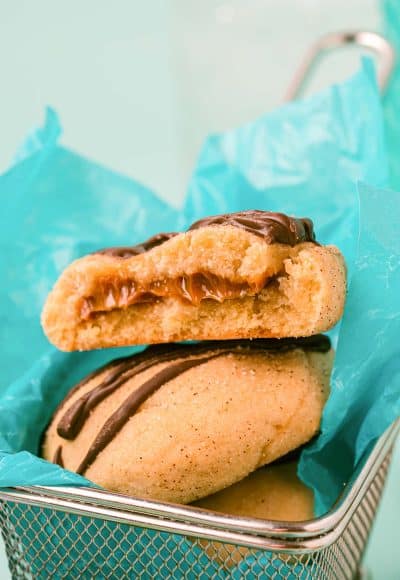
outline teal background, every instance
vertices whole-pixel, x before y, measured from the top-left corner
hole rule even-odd
[[[18,0],[2,12],[1,58],[3,75],[1,119],[0,162],[5,169],[27,127],[36,122],[46,104],[50,102],[60,110],[67,131],[63,141],[83,153],[139,179],[176,204],[182,199],[185,184],[202,139],[210,130],[223,129],[255,117],[279,102],[301,51],[321,32],[342,27],[360,27],[375,28],[380,27],[378,2],[366,1],[288,2],[284,1],[220,2],[131,2],[118,0],[107,7],[98,2],[29,3]],[[392,475],[367,558],[367,565],[376,578],[397,578],[400,569],[396,553],[397,520],[400,513],[400,498],[397,492],[400,479],[400,453],[397,453]],[[354,61],[347,58],[330,61],[321,71],[320,82],[344,76],[354,67]],[[387,2],[389,9],[396,10],[395,2]],[[68,262],[68,254],[60,258]],[[398,21],[391,18],[392,27]]]

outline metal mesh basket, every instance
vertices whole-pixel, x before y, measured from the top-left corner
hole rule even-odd
[[[15,488],[0,491],[0,524],[13,578],[167,578],[283,578],[342,579],[353,578],[357,573],[383,487],[399,422],[383,435],[348,485],[334,508],[324,517],[299,523],[278,522],[229,516],[195,508],[136,499],[89,488],[51,488],[43,487]]]

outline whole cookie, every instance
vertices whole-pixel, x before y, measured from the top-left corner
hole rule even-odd
[[[241,481],[223,490],[194,503],[194,506],[199,507],[215,512],[249,518],[256,518],[286,522],[304,521],[312,518],[314,510],[314,493],[297,476],[297,462],[291,462],[275,463],[257,470]],[[255,551],[244,547],[208,540],[199,540],[200,545],[210,559],[214,560],[227,571]],[[264,570],[265,577],[269,577],[268,572],[272,575],[277,571],[272,565],[270,570]],[[280,554],[280,559],[290,558],[290,556],[285,557]]]
[[[117,360],[89,376],[73,389],[55,413],[44,439],[43,456],[85,476],[104,487],[125,494],[174,502],[187,503],[211,494],[240,480],[259,467],[271,462],[309,440],[318,430],[323,406],[326,399],[332,357],[328,338],[320,335],[307,339],[231,341],[151,347],[139,354]]]
[[[49,340],[62,350],[86,350],[94,348],[191,340],[250,338],[273,338],[307,336],[330,329],[342,315],[346,286],[344,260],[338,249],[333,246],[321,246],[315,242],[311,220],[291,218],[282,214],[254,210],[209,218],[196,223],[184,234],[160,234],[137,246],[125,248],[109,248],[75,261],[62,274],[48,298],[42,314],[42,323]]]
[[[297,461],[275,463],[259,469],[237,483],[214,494],[197,501],[194,505],[205,509],[231,515],[281,521],[304,521],[313,517],[314,503],[313,491],[305,485],[297,476]]]

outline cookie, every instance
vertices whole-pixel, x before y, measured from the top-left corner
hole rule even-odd
[[[129,248],[110,248],[82,258],[71,264],[60,277],[48,298],[42,313],[43,328],[50,341],[62,350],[71,351],[128,345],[160,343],[187,340],[216,340],[246,338],[274,338],[308,336],[328,330],[338,321],[342,314],[345,296],[345,268],[342,256],[335,246],[321,246],[315,242],[311,220],[290,218],[282,214],[254,210],[205,219],[193,225],[186,233],[157,235],[141,245]]]
[[[81,474],[105,488],[129,495],[180,503],[188,503],[216,492],[242,479],[259,467],[271,462],[308,441],[318,431],[323,407],[327,395],[332,354],[328,337],[319,335],[303,339],[247,340],[152,346],[140,353],[115,361],[91,374],[74,388],[56,411],[44,438],[43,457]]]
[[[304,521],[312,518],[314,511],[314,493],[297,477],[297,463],[294,461],[269,465],[256,471],[241,481],[217,493],[196,502],[192,505],[211,511],[241,517],[288,522]],[[215,561],[227,571],[233,566],[238,564],[255,551],[241,546],[209,540],[199,540],[199,543],[209,558]],[[281,554],[279,558],[287,562],[290,556]],[[271,574],[277,571],[275,567],[271,566]]]
[[[314,496],[312,490],[305,485],[297,476],[297,463],[295,461],[272,464],[257,470],[239,482],[214,494],[197,501],[192,505],[211,511],[232,515],[270,520],[291,522],[312,519],[314,511]]]

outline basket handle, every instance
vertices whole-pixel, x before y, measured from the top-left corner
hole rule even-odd
[[[375,32],[365,31],[341,32],[329,33],[323,36],[312,45],[306,53],[291,82],[284,97],[285,102],[291,101],[297,98],[302,92],[314,69],[324,53],[336,48],[347,45],[354,45],[363,47],[373,52],[380,57],[380,64],[378,72],[378,82],[381,92],[384,92],[394,67],[395,59],[395,52],[392,46],[386,38]]]

